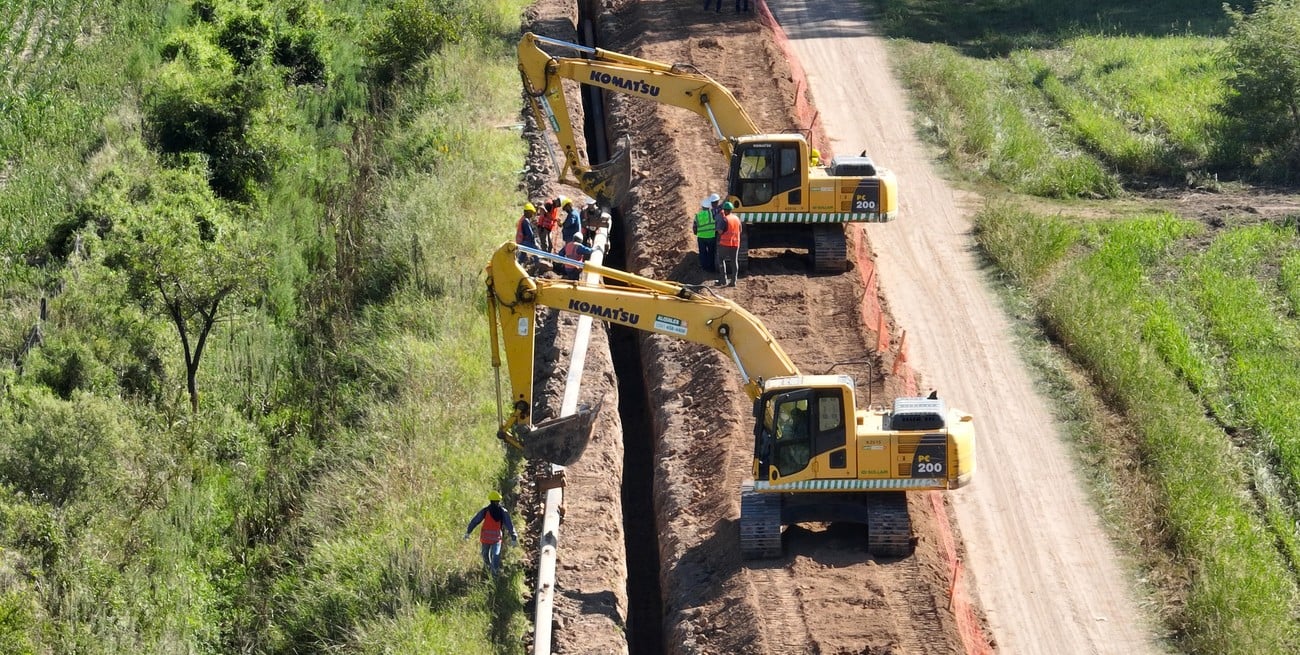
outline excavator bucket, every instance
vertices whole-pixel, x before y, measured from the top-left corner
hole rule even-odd
[[[585,192],[594,197],[602,207],[616,207],[621,204],[631,186],[631,170],[630,139],[625,135],[619,141],[612,156],[605,162],[595,166],[580,175],[580,186]]]
[[[593,407],[585,404],[580,405],[575,413],[534,426],[532,430],[520,436],[524,457],[546,461],[561,466],[570,466],[580,458],[590,440],[596,418],[603,404],[603,399]]]

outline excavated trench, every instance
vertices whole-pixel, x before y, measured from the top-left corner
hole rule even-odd
[[[635,329],[610,325],[609,342],[617,385],[624,446],[623,481],[620,497],[622,507],[626,560],[628,564],[627,590],[627,639],[630,655],[664,655],[663,604],[661,595],[658,532],[654,506],[654,436],[640,354],[640,336]],[[582,85],[582,96],[585,136],[592,165],[604,163],[610,156],[603,92],[597,87]],[[579,40],[583,46],[599,47],[597,23],[600,2],[593,0],[579,1]],[[609,207],[612,216],[610,250],[606,255],[605,265],[621,269],[625,267],[624,221],[621,210]]]

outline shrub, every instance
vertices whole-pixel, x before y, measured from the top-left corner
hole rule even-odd
[[[209,163],[209,184],[223,199],[248,200],[255,192],[256,186],[270,179],[276,149],[271,144],[254,137],[253,125],[255,113],[265,104],[265,95],[260,80],[234,76],[231,71],[213,67],[195,68],[180,62],[168,65],[146,93],[144,106],[147,131],[152,145],[165,154],[200,153],[207,156]]]
[[[271,30],[265,18],[259,13],[245,11],[235,14],[224,23],[216,39],[217,43],[224,49],[243,67],[249,67],[258,62],[264,54],[271,39]]]
[[[1300,167],[1300,50],[1293,46],[1300,41],[1300,8],[1294,0],[1260,0],[1251,15],[1228,9],[1234,24],[1230,33],[1227,54],[1232,72],[1228,79],[1229,95],[1219,109],[1228,117],[1229,129],[1225,148],[1230,151],[1245,165],[1262,164],[1265,176],[1292,181]]]
[[[365,45],[367,55],[374,63],[375,72],[380,82],[387,83],[394,81],[428,55],[437,51],[445,45],[458,42],[470,33],[474,25],[481,23],[476,4],[467,0],[396,0],[377,29],[369,35]]]
[[[57,506],[63,506],[79,498],[90,488],[103,489],[116,468],[112,461],[113,453],[121,440],[119,432],[122,419],[103,401],[78,393],[70,402],[57,398],[42,388],[20,387],[14,392],[9,409],[0,415],[0,433],[8,435],[7,447],[0,449],[0,481],[22,492],[42,498]]]
[[[294,28],[285,31],[277,37],[273,53],[273,62],[288,69],[288,81],[296,85],[322,85],[328,81],[328,70],[319,33],[311,29]]]

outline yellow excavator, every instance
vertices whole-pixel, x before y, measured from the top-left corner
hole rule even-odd
[[[537,307],[543,306],[710,346],[730,357],[737,366],[753,404],[754,440],[752,477],[741,489],[740,537],[742,554],[747,557],[780,557],[782,526],[800,522],[839,521],[867,524],[867,550],[884,557],[906,556],[913,548],[905,491],[958,489],[970,482],[975,469],[975,434],[972,416],[948,407],[939,398],[896,398],[890,408],[857,409],[854,381],[849,375],[803,375],[759,319],[729,299],[673,282],[660,281],[506,242],[494,253],[486,270],[487,301],[492,343],[492,364],[499,378],[504,351],[511,388],[511,412],[502,421],[498,436],[528,456],[567,466],[579,458],[590,439],[594,411],[588,410],[554,421],[532,425],[534,344]],[[582,268],[585,280],[574,281],[534,277],[517,262],[519,253]]]
[[[609,161],[592,167],[579,151],[574,133],[575,127],[561,83],[566,80],[689,109],[708,119],[722,154],[729,160],[727,194],[743,224],[739,266],[746,268],[750,248],[795,248],[809,251],[815,272],[840,272],[847,268],[845,223],[889,221],[896,216],[898,203],[896,178],[891,171],[876,166],[866,154],[833,158],[828,165],[813,164],[810,145],[802,134],[763,134],[729,90],[688,64],[670,65],[526,33],[517,46],[518,64],[529,105],[539,125],[547,125],[556,135],[564,156],[559,181],[575,185],[607,206],[618,204],[631,183],[630,153],[625,141]],[[554,56],[542,47],[569,51],[581,56]]]

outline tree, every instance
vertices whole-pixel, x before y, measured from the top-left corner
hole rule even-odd
[[[113,226],[105,241],[110,253],[105,263],[126,273],[130,295],[146,310],[164,315],[175,327],[184,353],[187,387],[192,411],[198,412],[199,402],[197,374],[210,333],[218,321],[243,304],[262,279],[266,265],[248,233],[236,218],[234,206],[215,198],[204,176],[203,163],[193,163],[182,169],[166,169],[148,179],[138,179],[124,189],[120,178],[112,178],[95,193],[112,195],[117,202],[100,202],[98,206],[111,208]]]
[[[1224,6],[1234,24],[1229,35],[1227,52],[1233,71],[1228,78],[1229,94],[1220,108],[1229,119],[1228,147],[1238,151],[1237,157],[1249,165],[1262,164],[1276,176],[1292,177],[1300,164],[1300,9],[1295,0],[1259,0],[1251,14]]]

